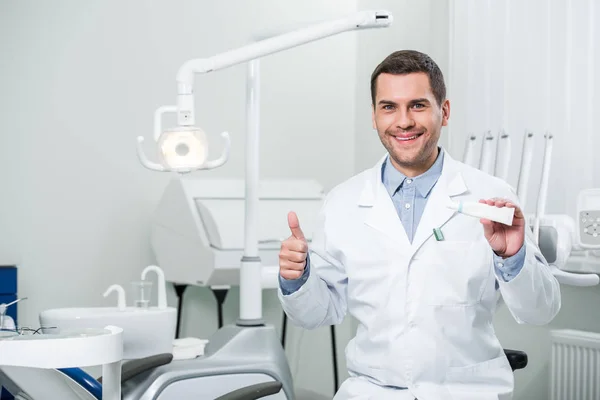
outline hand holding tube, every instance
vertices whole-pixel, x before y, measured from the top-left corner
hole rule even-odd
[[[493,221],[485,218],[480,218],[484,231],[484,235],[495,253],[499,256],[506,258],[510,257],[517,253],[523,245],[525,236],[525,219],[523,213],[516,205],[505,199],[491,199],[485,200],[483,199],[478,202],[489,206],[514,208],[514,216],[511,225]]]

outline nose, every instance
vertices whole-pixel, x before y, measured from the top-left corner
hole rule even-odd
[[[403,130],[408,130],[412,129],[415,125],[415,123],[412,117],[408,111],[403,110],[399,110],[397,114],[396,125],[397,128]]]

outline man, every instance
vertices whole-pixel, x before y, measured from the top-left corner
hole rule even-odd
[[[531,236],[514,191],[503,181],[452,159],[438,144],[442,127],[447,125],[450,113],[443,76],[436,63],[426,55],[415,51],[399,51],[388,56],[373,72],[371,82],[373,124],[388,154],[373,168],[361,173],[334,188],[326,197],[309,250],[297,216],[292,211],[287,218],[292,235],[282,243],[280,254],[280,302],[292,322],[307,329],[340,323],[348,312],[358,320],[358,330],[346,349],[349,378],[341,386],[334,399],[410,399],[429,400],[452,399],[511,399],[514,385],[513,374],[493,329],[492,321],[499,293],[518,323],[547,324],[560,310],[560,288]],[[510,226],[457,213],[446,206],[452,201],[479,201],[498,207],[511,207],[515,209],[513,222]]]

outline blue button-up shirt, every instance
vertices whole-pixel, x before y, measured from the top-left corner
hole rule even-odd
[[[424,173],[416,177],[409,178],[396,169],[389,160],[389,156],[383,163],[381,179],[394,204],[399,217],[411,243],[431,192],[442,172],[444,157],[444,150],[440,149],[439,154],[431,168]],[[510,258],[504,259],[494,254],[494,267],[497,273],[506,283],[517,275],[524,265],[525,253],[525,245],[518,252]],[[310,271],[310,260],[307,256],[307,264],[303,274],[300,278],[293,280],[287,280],[279,276],[280,286],[284,295],[288,295],[298,290],[308,278]]]

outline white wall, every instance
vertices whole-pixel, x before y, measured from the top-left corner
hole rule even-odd
[[[102,298],[103,291],[114,282],[128,287],[145,266],[154,262],[149,242],[149,227],[152,213],[170,175],[144,170],[134,154],[137,135],[151,136],[154,109],[175,102],[175,75],[179,66],[188,59],[209,56],[250,42],[252,34],[270,28],[337,17],[356,10],[356,2],[345,0],[286,2],[271,0],[194,1],[180,0],[164,2],[126,1],[6,1],[0,1],[0,179],[3,188],[0,198],[0,263],[19,263],[19,294],[30,298],[19,306],[19,323],[36,327],[38,314],[43,309],[72,306],[96,306],[115,303]],[[317,178],[327,189],[354,173],[354,118],[344,118],[355,111],[356,34],[348,33],[267,57],[262,61],[262,101],[261,178]],[[196,78],[198,124],[214,137],[226,129],[232,136],[233,145],[230,162],[209,174],[216,177],[244,177],[245,69],[243,65]],[[333,391],[327,330],[306,333],[302,342],[302,358],[297,358],[298,329],[289,328],[290,357],[298,384],[329,395]],[[204,288],[190,288],[185,296],[183,335],[206,337],[216,330],[216,307],[211,293]],[[265,316],[269,322],[281,327],[281,308],[273,291],[265,293]],[[233,289],[225,305],[225,323],[234,322],[238,308],[238,291]],[[171,290],[170,305],[177,304]]]
[[[381,61],[391,53],[398,50],[409,49],[417,50],[430,55],[439,66],[443,73],[446,74],[448,63],[448,3],[432,0],[358,0],[359,8],[387,9],[394,14],[394,24],[386,30],[374,31],[358,37],[357,65],[356,108],[355,118],[356,128],[355,161],[355,171],[358,172],[371,167],[385,154],[385,150],[372,126],[371,112],[370,79],[372,72]],[[441,146],[446,146],[447,139],[444,128],[440,141]]]
[[[527,214],[535,211],[543,156],[543,135],[547,130],[553,134],[553,154],[547,212],[575,216],[576,196],[581,189],[600,186],[600,163],[593,152],[600,144],[594,119],[600,107],[598,69],[600,62],[600,30],[593,24],[600,19],[600,8],[595,0],[539,0],[524,2],[514,0],[504,1],[454,0],[451,5],[450,96],[453,101],[450,150],[455,157],[462,158],[466,134],[482,135],[487,129],[496,135],[502,128],[512,137],[512,158],[507,181],[516,187],[520,164],[522,139],[526,130],[534,132],[537,150],[534,156],[526,206]],[[600,332],[600,320],[591,317],[589,309],[600,303],[600,288],[577,288],[562,286],[562,310],[552,323],[545,327],[518,326],[504,305],[497,313],[495,325],[499,338],[505,347],[523,350],[529,354],[529,364],[526,369],[516,373],[516,399],[549,399],[549,382],[550,330],[560,328],[579,329]]]

